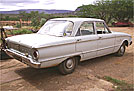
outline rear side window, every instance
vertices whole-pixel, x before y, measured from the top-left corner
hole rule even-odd
[[[70,21],[66,27],[65,32],[67,35],[71,35],[73,30],[73,23],[71,22]]]
[[[93,23],[89,22],[83,22],[78,31],[76,35],[76,36],[85,35],[91,35],[95,34],[94,27],[93,28]]]

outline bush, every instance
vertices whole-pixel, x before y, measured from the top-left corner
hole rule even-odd
[[[20,23],[17,23],[16,26],[18,28],[22,27],[21,26]]]
[[[46,20],[45,18],[42,18],[40,22],[40,26],[43,26],[45,24]]]
[[[25,29],[20,30],[22,29],[18,30],[13,30],[12,33],[13,35],[25,34],[29,34],[33,32],[32,31]],[[10,35],[11,33],[7,33]]]

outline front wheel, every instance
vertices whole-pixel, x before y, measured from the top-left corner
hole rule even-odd
[[[70,58],[64,61],[58,66],[59,70],[61,73],[61,74],[65,74],[64,75],[72,73],[75,69],[78,64],[78,60],[75,58]]]
[[[125,52],[126,47],[125,49],[125,43],[123,43],[120,48],[116,54],[118,56],[123,56]]]

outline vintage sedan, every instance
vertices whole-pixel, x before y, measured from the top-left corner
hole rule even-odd
[[[124,55],[126,46],[128,46],[132,44],[132,39],[130,35],[125,33],[115,32],[110,31],[104,20],[91,18],[57,18],[55,19],[51,19],[45,23],[42,27],[37,33],[33,34],[27,34],[14,36],[6,38],[6,41],[7,45],[5,50],[7,54],[8,54],[12,57],[26,64],[35,68],[43,68],[55,66],[58,66],[59,70],[62,74],[69,74],[73,72],[77,66],[78,62],[97,57],[103,56],[108,54],[115,53],[119,56],[123,56]]]

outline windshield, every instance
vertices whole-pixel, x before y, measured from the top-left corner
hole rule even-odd
[[[41,28],[38,32],[38,34],[45,34],[59,36],[70,36],[73,30],[73,23],[69,21],[53,21],[49,20],[51,21],[47,21]]]

